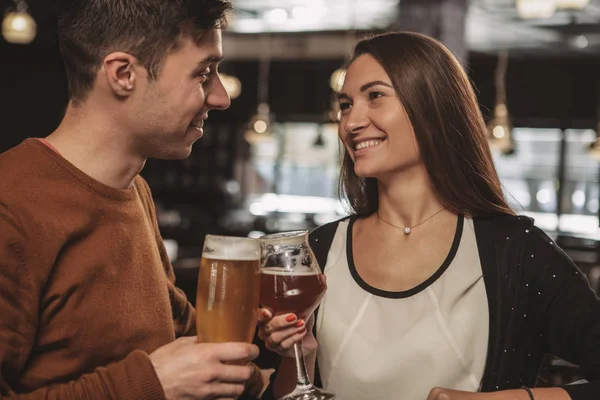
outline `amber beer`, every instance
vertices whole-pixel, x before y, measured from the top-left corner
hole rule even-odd
[[[255,331],[260,292],[260,250],[258,242],[252,239],[207,235],[200,268],[196,303],[197,319],[196,324],[199,341],[216,343],[231,342],[251,342]]]
[[[261,293],[260,302],[262,306],[271,310],[276,315],[291,313],[296,314],[299,319],[306,319],[310,316],[321,300],[324,295],[326,288],[323,275],[319,271],[311,272],[292,272],[273,269],[263,269],[261,272]]]

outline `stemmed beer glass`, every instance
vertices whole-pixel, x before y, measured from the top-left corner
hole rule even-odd
[[[308,319],[320,302],[326,290],[324,277],[308,243],[308,231],[295,231],[268,235],[260,237],[261,253],[261,291],[260,302],[262,306],[271,310],[275,316],[294,312],[300,319]],[[326,400],[335,399],[335,394],[315,387],[311,382],[307,374],[301,342],[294,345],[297,371],[297,384],[293,392],[278,400]]]

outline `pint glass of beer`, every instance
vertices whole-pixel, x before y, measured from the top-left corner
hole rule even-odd
[[[309,245],[307,231],[294,231],[263,236],[260,240],[261,244],[261,294],[260,301],[263,307],[270,309],[274,315],[293,313],[297,315],[299,319],[308,319],[323,298],[326,288],[324,277]],[[334,393],[313,387],[307,374],[301,343],[294,345],[294,352],[297,360],[298,372],[298,378],[296,387],[293,392],[285,396],[279,400],[328,400],[336,398]]]
[[[238,237],[207,235],[205,239],[198,281],[196,304],[197,317],[196,324],[199,341],[216,343],[231,342],[252,342],[256,326],[260,292],[260,244],[258,240]]]

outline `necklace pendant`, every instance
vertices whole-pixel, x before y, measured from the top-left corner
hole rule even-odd
[[[405,227],[403,231],[405,235],[409,235],[411,232],[411,228],[409,227]]]

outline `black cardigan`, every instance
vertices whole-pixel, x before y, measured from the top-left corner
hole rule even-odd
[[[578,365],[589,383],[564,387],[573,400],[600,400],[600,301],[581,272],[567,256],[547,235],[534,225],[530,217],[500,216],[474,218],[474,225],[489,307],[489,334],[488,351],[482,383],[482,393],[534,385],[544,357],[548,352]],[[335,221],[315,229],[310,235],[310,244],[320,265],[325,267],[330,246],[340,221]],[[261,346],[268,365],[263,362],[263,367],[276,366],[278,358]],[[265,393],[262,399],[274,399],[270,386]],[[320,378],[317,364],[315,376],[315,385],[320,386]]]

